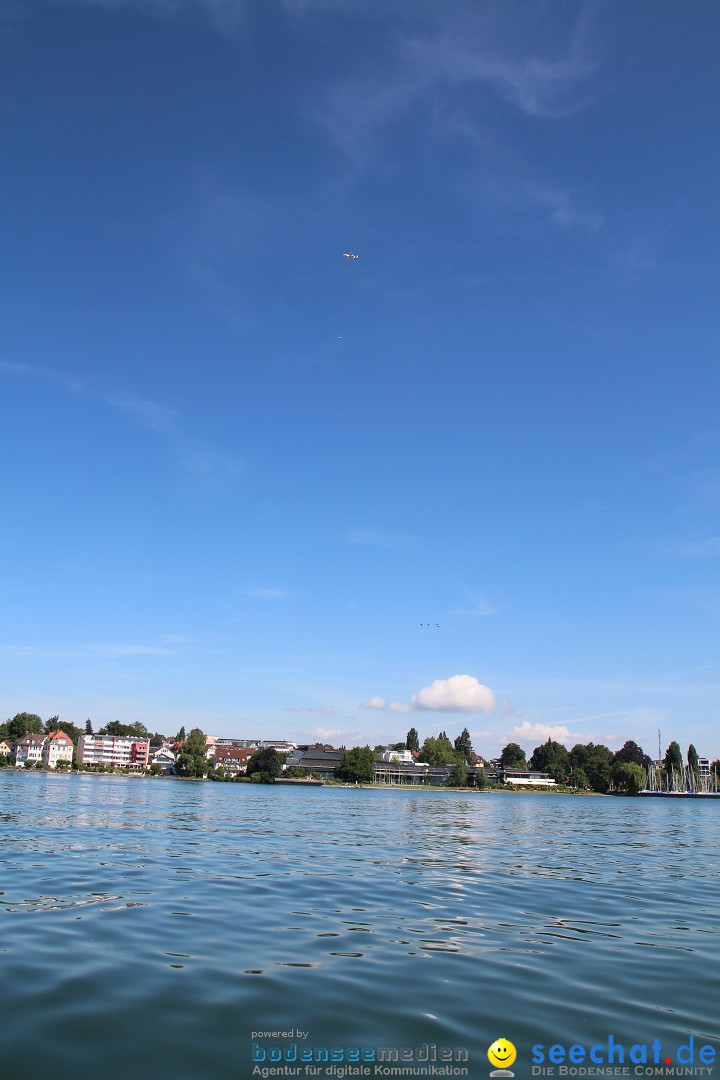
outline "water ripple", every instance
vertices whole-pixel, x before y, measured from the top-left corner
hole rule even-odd
[[[5,773],[0,774],[0,915],[24,915],[2,939],[3,1069],[15,1080],[45,1075],[80,1080],[96,1076],[99,1059],[107,1080],[250,1076],[249,1049],[252,1028],[306,1029],[318,1045],[331,1036],[338,1045],[464,1045],[482,1072],[487,1047],[502,1031],[512,1038],[526,1067],[533,1042],[550,1043],[566,1030],[580,1043],[621,1035],[631,1040],[717,1038],[715,973],[720,956],[717,916],[719,821],[717,806],[630,800],[315,789],[301,792],[251,786],[128,781],[111,777],[50,777]],[[43,1016],[43,1040],[35,1038],[36,1017]]]

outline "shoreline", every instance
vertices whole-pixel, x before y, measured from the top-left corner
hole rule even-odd
[[[511,794],[534,795],[547,794],[555,796],[577,796],[616,797],[608,793],[550,788],[512,787],[513,786],[481,789],[468,787],[464,788],[447,786],[421,785],[378,784],[370,783],[347,784],[331,781],[320,784],[304,785],[281,784],[277,785],[287,789],[304,786],[334,790],[393,791],[404,791],[436,793],[441,792],[450,792],[458,794],[489,795],[504,795]],[[104,772],[44,769],[40,770],[8,767],[0,770],[0,775],[5,772],[15,775],[87,777],[98,777],[130,780],[166,781],[200,783],[242,784],[246,781],[220,781],[207,777],[186,777],[174,775],[150,775],[138,772]],[[618,797],[638,797],[617,793]],[[275,784],[253,785],[263,787],[271,787]]]

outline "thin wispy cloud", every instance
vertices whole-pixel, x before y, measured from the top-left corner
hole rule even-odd
[[[720,536],[716,536],[701,540],[688,542],[678,547],[678,554],[688,558],[712,558],[720,556]]]
[[[564,35],[565,39],[558,49],[554,42],[561,39],[561,30],[541,47],[542,35],[538,33],[541,13],[536,12],[534,17],[524,6],[523,15],[526,25],[524,34],[517,34],[517,7],[507,4],[500,21],[495,8],[461,9],[462,14],[446,22],[441,32],[424,38],[416,37],[405,44],[406,55],[435,82],[450,85],[466,84],[489,87],[508,103],[523,112],[535,117],[556,118],[572,115],[584,109],[596,96],[597,90],[592,84],[598,70],[599,62],[592,44],[590,10],[581,7]]]
[[[293,590],[281,587],[254,587],[246,590],[245,595],[250,598],[262,600],[269,600],[271,601],[295,599],[297,595]]]
[[[373,152],[373,141],[377,131],[390,128],[412,110],[420,110],[432,124],[433,116],[450,114],[454,130],[478,133],[474,120],[463,121],[462,115],[477,112],[479,103],[467,98],[468,93],[488,94],[511,108],[534,118],[553,119],[571,116],[585,109],[601,93],[596,80],[601,63],[594,47],[590,9],[582,6],[567,26],[553,26],[554,33],[541,34],[542,13],[520,12],[516,5],[503,5],[502,18],[496,8],[461,4],[450,18],[444,8],[424,33],[404,31],[400,21],[394,26],[394,53],[389,47],[381,53],[382,60],[372,72],[355,76],[333,87],[316,118],[329,129],[340,146],[356,159]],[[569,212],[559,205],[557,213]]]
[[[212,487],[222,485],[223,479],[240,476],[246,472],[246,464],[220,447],[188,431],[182,413],[167,403],[145,398],[140,395],[112,389],[91,378],[44,366],[0,361],[0,372],[26,378],[33,378],[59,386],[62,390],[102,404],[129,417],[137,425],[161,437],[172,449],[176,458],[188,473]]]
[[[363,528],[349,530],[345,535],[345,539],[348,543],[365,546],[387,548],[397,548],[405,546],[411,542],[411,538],[403,534],[379,530]]]
[[[54,6],[73,7],[89,7],[115,11],[123,9],[132,9],[154,17],[177,18],[199,17],[208,20],[219,32],[235,35],[244,24],[246,12],[246,0],[45,0]]]
[[[302,732],[302,735],[309,738],[315,738],[320,740],[324,740],[341,737],[350,740],[357,738],[360,732],[354,730],[340,729],[329,729],[318,727],[317,728]]]
[[[55,645],[0,644],[0,652],[20,659],[96,657],[117,658],[147,656],[168,656],[175,655],[181,650],[168,644],[161,644],[127,642],[123,643],[70,643]]]
[[[494,614],[495,612],[493,608],[484,597],[480,594],[469,591],[467,593],[467,602],[461,607],[456,610],[452,614],[459,617],[472,618],[483,618]]]
[[[412,711],[412,706],[405,704],[392,702],[390,699],[379,695],[375,695],[365,702],[360,703],[359,707],[364,709],[397,713],[407,713]]]
[[[314,707],[302,706],[290,706],[292,707],[287,707],[285,711],[293,713],[329,715],[334,714],[334,709],[331,707],[324,707],[318,706]]]

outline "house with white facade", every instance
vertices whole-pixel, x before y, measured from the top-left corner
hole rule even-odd
[[[32,734],[29,733],[16,740],[14,750],[15,761],[16,767],[23,767],[28,764],[34,765],[42,761],[42,753],[45,740],[45,735]]]
[[[166,746],[162,746],[153,753],[149,760],[151,765],[159,765],[165,774],[175,773],[176,757],[172,750]]]
[[[72,739],[61,730],[57,730],[49,733],[45,739],[42,751],[42,759],[48,767],[52,769],[56,768],[58,763],[62,761],[71,764],[73,756],[73,748]]]

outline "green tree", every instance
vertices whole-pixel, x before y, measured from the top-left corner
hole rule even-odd
[[[514,768],[523,770],[527,769],[526,755],[521,746],[515,742],[511,742],[503,748],[500,758],[500,763],[503,768]]]
[[[429,764],[437,766],[454,763],[457,759],[457,756],[452,745],[447,737],[442,733],[436,738],[429,736],[424,740],[420,754],[420,760]]]
[[[681,749],[677,741],[671,741],[667,748],[663,764],[664,769],[666,774],[674,773],[678,777],[682,774],[683,766],[683,761]]]
[[[477,788],[481,790],[485,789],[489,784],[487,773],[484,767],[476,768],[475,777],[475,783]]]
[[[473,755],[473,749],[468,728],[464,727],[461,733],[454,741],[454,750],[461,758],[467,764],[471,763]]]
[[[699,763],[697,751],[693,744],[691,743],[688,748],[687,755],[687,763],[690,770],[697,779],[699,776]]]
[[[467,787],[468,769],[464,761],[458,761],[450,768],[446,782],[447,786],[456,787]]]
[[[12,739],[16,739],[20,738],[26,734],[43,734],[43,723],[40,715],[23,712],[15,715],[7,724],[7,728],[6,735]]]
[[[580,766],[579,766],[572,769],[570,781],[572,786],[580,790],[586,790],[590,788],[590,782],[584,769]]]
[[[44,728],[45,734],[49,734],[53,731],[62,730],[72,742],[75,748],[79,738],[82,733],[81,729],[69,722],[61,722],[59,716],[56,715],[45,722]]]
[[[307,777],[309,772],[308,769],[298,765],[294,765],[286,768],[283,776],[290,779],[299,779]]]
[[[274,747],[265,747],[257,750],[252,754],[247,764],[246,773],[254,782],[263,783],[274,783],[275,778],[281,774],[283,766],[283,759]]]
[[[336,772],[337,776],[344,781],[353,782],[372,782],[374,774],[374,755],[369,746],[354,748],[344,753],[342,761]]]
[[[123,724],[117,721],[111,721],[100,729],[99,734],[117,737],[125,737],[141,739],[146,739],[150,737],[147,728],[141,722],[134,722],[130,724]]]
[[[587,777],[590,788],[594,791],[600,793],[606,793],[612,785],[613,768],[615,764],[615,759],[613,754],[607,746],[591,743],[585,744],[576,744],[570,752],[569,757],[570,766],[573,772],[578,768],[582,768]]]
[[[182,726],[177,734],[175,741],[184,741],[186,738],[186,732],[184,726]]]
[[[176,769],[181,776],[192,777],[201,777],[206,775],[208,766],[205,737],[201,729],[197,728],[191,730],[176,761]]]
[[[419,751],[420,747],[418,730],[414,727],[411,727],[407,734],[405,748],[412,751]]]
[[[613,781],[615,788],[629,795],[636,795],[645,788],[646,774],[642,767],[634,762],[620,762],[615,765],[613,772]]]
[[[94,733],[93,726],[90,718],[87,718],[85,726],[85,735],[93,735]]]
[[[570,758],[566,747],[562,744],[548,738],[547,742],[538,747],[534,750],[529,763],[529,769],[538,771],[546,772],[557,782],[562,782],[570,771]]]
[[[634,763],[646,769],[650,762],[649,758],[638,744],[632,740],[628,740],[624,744],[614,755],[615,762],[623,762]]]

